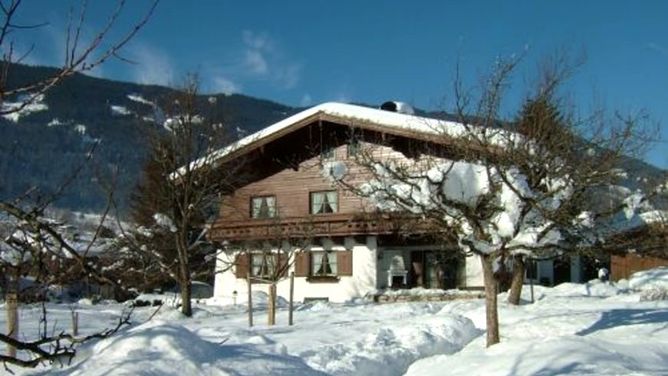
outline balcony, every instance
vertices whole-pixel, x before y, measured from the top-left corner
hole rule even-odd
[[[402,231],[408,231],[412,233],[427,231],[429,226],[417,218],[404,216],[400,217],[377,214],[337,214],[312,215],[303,217],[241,220],[237,221],[227,221],[219,220],[213,224],[210,233],[210,238],[215,241],[252,240],[287,238],[337,236],[373,235],[396,233]]]

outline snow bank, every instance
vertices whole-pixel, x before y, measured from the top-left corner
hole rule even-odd
[[[470,320],[460,316],[451,315],[442,317],[417,325],[380,328],[360,337],[358,341],[346,344],[325,345],[299,354],[307,363],[314,368],[333,375],[402,375],[410,364],[418,359],[436,354],[450,354],[456,352],[481,333]]]
[[[657,287],[661,287],[668,290],[668,267],[661,267],[659,268],[652,269],[634,273],[629,280],[629,287],[636,290],[644,290]]]
[[[648,343],[644,346],[627,345],[622,341],[612,341],[575,336],[553,338],[543,341],[532,340],[500,343],[484,351],[478,348],[465,351],[454,356],[441,355],[424,359],[413,364],[405,375],[411,376],[446,375],[455,376],[460,375],[464,376],[483,375],[487,376],[502,375],[561,375],[565,374],[582,375],[663,375],[668,374],[668,364],[659,360],[665,355],[660,343]]]
[[[156,321],[135,328],[115,337],[105,339],[87,349],[91,356],[76,366],[56,373],[76,375],[180,375],[259,375],[263,374],[282,375],[316,375],[320,373],[311,369],[300,359],[292,356],[261,353],[250,345],[222,345],[206,341],[184,327],[163,321]]]

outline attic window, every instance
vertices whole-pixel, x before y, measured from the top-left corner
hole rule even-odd
[[[311,214],[319,214],[334,213],[338,212],[338,196],[336,191],[322,191],[318,192],[310,192],[310,200]]]
[[[274,218],[276,215],[276,200],[275,196],[259,196],[251,198],[251,218],[259,219],[264,218]]]

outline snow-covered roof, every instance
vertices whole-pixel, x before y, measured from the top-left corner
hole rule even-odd
[[[389,133],[439,135],[445,134],[456,137],[466,134],[467,130],[463,124],[455,122],[400,113],[354,105],[334,102],[328,102],[313,107],[286,118],[219,150],[215,151],[206,158],[206,162],[214,162],[252,149],[307,125],[316,119],[331,120],[337,120],[341,122],[348,122],[356,127],[382,128]],[[195,166],[201,164],[204,160],[195,161]]]

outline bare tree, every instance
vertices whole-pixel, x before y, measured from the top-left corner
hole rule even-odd
[[[72,277],[85,276],[101,283],[116,284],[100,272],[98,266],[91,262],[89,257],[93,250],[100,246],[99,236],[103,230],[103,224],[109,205],[90,240],[82,243],[69,238],[62,224],[49,219],[44,212],[81,172],[83,167],[73,169],[54,193],[46,196],[39,195],[39,187],[34,187],[12,200],[0,201],[0,216],[4,220],[0,245],[2,257],[0,264],[4,276],[13,300],[17,299],[19,275],[26,273],[37,276],[41,286],[48,286],[66,273]],[[0,5],[0,47],[2,51],[2,62],[0,68],[0,115],[7,115],[19,112],[39,99],[50,89],[74,74],[92,70],[112,58],[124,60],[118,53],[147,23],[154,11],[158,1],[153,1],[142,16],[127,31],[119,30],[118,24],[120,15],[125,6],[125,0],[118,1],[117,6],[100,28],[89,36],[83,32],[87,19],[87,2],[82,2],[75,20],[72,11],[66,33],[64,51],[65,61],[54,73],[29,82],[14,79],[12,72],[15,63],[21,63],[32,53],[34,46],[25,51],[17,51],[16,44],[26,29],[41,28],[45,23],[22,24],[16,21],[22,7],[22,0],[1,0]],[[14,353],[0,357],[6,369],[8,364],[26,367],[34,367],[45,362],[55,362],[74,357],[76,345],[91,339],[108,336],[128,322],[128,317],[124,315],[116,328],[83,337],[75,337],[66,333],[48,336],[45,329],[37,339],[17,340],[17,333],[1,334],[0,340],[15,350],[27,351],[28,359]],[[93,149],[81,166],[86,164],[93,154]],[[8,98],[14,98],[11,104],[5,103]],[[46,309],[42,319],[46,324]],[[11,316],[17,317],[16,312],[10,312]]]
[[[152,223],[148,227],[144,225],[127,234],[128,245],[135,251],[152,259],[160,269],[179,285],[181,293],[181,312],[190,317],[192,313],[191,301],[192,267],[193,257],[207,245],[208,220],[213,215],[220,194],[230,190],[233,181],[238,177],[243,163],[232,166],[218,166],[214,151],[228,143],[229,139],[224,124],[215,120],[215,114],[208,113],[215,98],[204,98],[198,95],[198,82],[196,76],[189,76],[176,97],[167,99],[165,111],[166,119],[161,128],[150,134],[152,172],[160,183],[140,192],[136,197],[134,207],[140,209],[145,221]]]
[[[40,98],[45,92],[73,74],[78,73],[88,72],[100,66],[112,58],[128,61],[120,55],[122,49],[146,24],[151,17],[159,1],[155,0],[150,3],[148,9],[133,26],[118,36],[112,36],[119,31],[117,24],[126,4],[126,0],[119,0],[116,7],[107,20],[93,35],[85,35],[84,30],[87,19],[87,2],[83,0],[76,14],[73,8],[70,12],[70,20],[66,29],[66,37],[64,49],[65,60],[55,73],[49,76],[40,78],[32,82],[20,82],[15,86],[8,86],[8,80],[12,74],[12,65],[26,60],[34,50],[34,44],[26,51],[16,51],[16,37],[27,29],[39,28],[48,25],[44,22],[37,22],[29,24],[21,24],[16,21],[17,15],[21,10],[22,0],[1,0],[0,9],[3,19],[0,23],[0,49],[2,49],[2,62],[0,66],[0,104],[10,97],[21,95],[22,99],[12,106],[6,107],[0,110],[0,116],[20,111]],[[90,37],[89,41],[84,41],[85,37]]]
[[[634,118],[622,119],[612,123],[599,115],[576,120],[558,99],[557,90],[571,70],[564,59],[556,59],[544,67],[537,90],[528,98],[516,121],[500,122],[499,109],[510,77],[520,60],[510,59],[499,63],[490,75],[484,78],[482,87],[475,97],[457,81],[455,87],[455,112],[459,122],[428,122],[422,131],[415,134],[402,150],[403,154],[387,151],[392,144],[358,154],[357,162],[371,178],[361,184],[352,177],[339,179],[340,184],[371,201],[379,210],[404,212],[423,218],[431,224],[433,233],[440,235],[447,242],[457,241],[463,253],[476,255],[481,259],[486,299],[487,345],[491,346],[500,341],[497,308],[498,283],[510,272],[511,260],[515,260],[513,299],[518,298],[523,274],[523,256],[547,256],[575,252],[578,245],[597,238],[595,224],[609,214],[609,209],[587,204],[587,200],[619,178],[619,161],[626,155],[630,155],[641,149],[647,139],[643,123]]]

